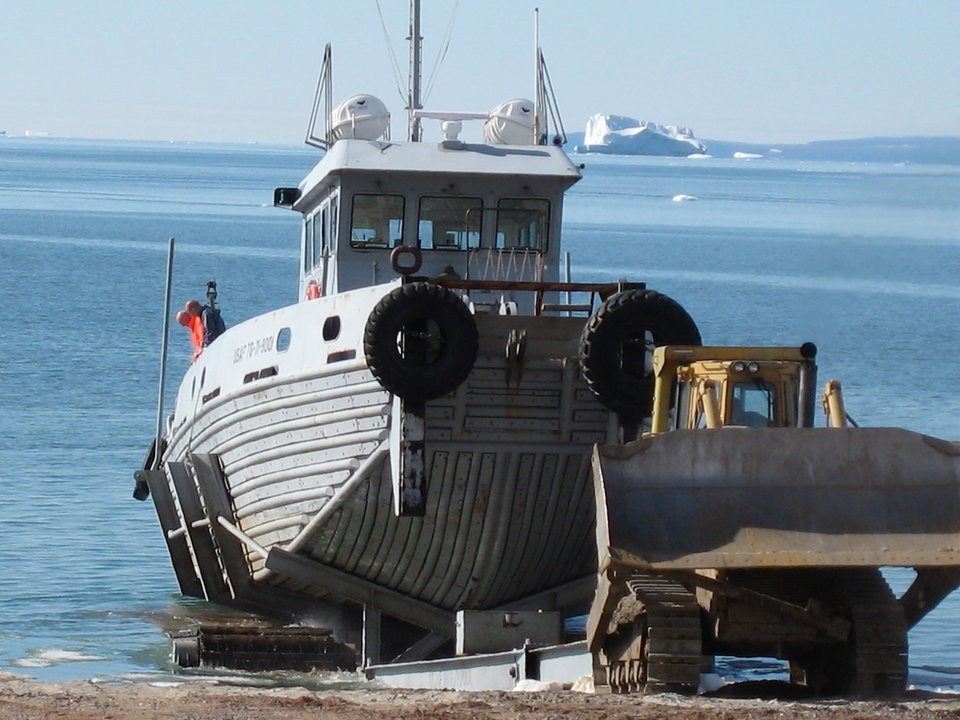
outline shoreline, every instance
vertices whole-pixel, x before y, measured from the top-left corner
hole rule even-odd
[[[255,717],[259,720],[368,720],[375,715],[380,720],[414,717],[424,720],[528,720],[550,718],[605,720],[662,718],[668,715],[673,720],[705,720],[709,718],[765,719],[826,718],[837,720],[955,718],[960,714],[960,695],[937,695],[915,691],[900,699],[863,701],[834,699],[797,701],[784,699],[744,699],[670,695],[595,695],[564,691],[520,692],[470,692],[379,688],[340,690],[313,690],[302,687],[254,687],[222,681],[213,682],[190,680],[180,683],[123,681],[99,682],[89,681],[41,682],[0,675],[0,720],[43,718],[111,719],[115,720],[193,718],[224,720]]]

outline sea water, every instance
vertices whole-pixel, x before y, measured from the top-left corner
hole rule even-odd
[[[167,240],[176,237],[173,298],[202,297],[207,280],[217,279],[224,317],[230,324],[297,299],[298,214],[272,207],[272,188],[296,185],[318,157],[308,148],[1,138],[0,143],[0,623],[0,670],[47,680],[136,675],[172,677],[166,628],[215,609],[179,595],[152,505],[132,500],[132,472],[140,466],[155,429]],[[583,180],[570,191],[565,209],[565,247],[570,253],[574,281],[636,279],[677,299],[697,320],[706,344],[818,344],[820,379],[841,378],[849,412],[863,426],[901,426],[950,439],[960,439],[957,344],[960,334],[960,167],[574,156],[583,166]],[[929,614],[911,633],[910,681],[926,687],[960,688],[960,593]],[[188,338],[173,326],[167,402],[190,359]],[[741,677],[781,671],[775,664],[729,660],[725,671]],[[910,579],[906,571],[892,571],[888,578],[901,592]]]

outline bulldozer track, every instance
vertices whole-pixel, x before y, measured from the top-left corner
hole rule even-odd
[[[846,570],[837,576],[835,602],[844,609],[852,624],[850,637],[846,642],[825,646],[812,657],[791,665],[794,678],[810,686],[819,694],[840,694],[867,697],[900,695],[906,688],[908,669],[908,625],[901,606],[878,569]]]
[[[700,612],[694,594],[681,584],[652,575],[636,574],[627,579],[625,584],[629,592],[620,605],[614,619],[618,624],[618,632],[605,642],[606,680],[613,693],[647,692],[673,692],[692,694],[698,690],[702,656]]]
[[[894,695],[902,693],[906,687],[908,671],[908,651],[907,624],[903,610],[878,569],[852,575],[847,579],[846,596],[851,602],[850,610],[853,623],[853,637],[851,641],[852,667],[849,691],[854,694],[863,696]]]

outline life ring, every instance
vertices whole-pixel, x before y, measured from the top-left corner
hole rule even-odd
[[[647,333],[651,334],[653,345],[702,345],[701,336],[696,324],[683,307],[671,298],[656,291],[636,289],[621,292],[607,299],[589,319],[582,331],[579,350],[581,370],[589,388],[604,405],[630,422],[637,422],[650,415],[653,396],[654,378],[647,368]]]
[[[461,298],[450,290],[427,282],[414,282],[396,288],[381,299],[370,313],[364,330],[364,351],[368,367],[383,387],[402,398],[414,401],[427,401],[450,393],[464,381],[474,366],[478,353],[479,335],[475,319]]]
[[[399,245],[393,249],[390,255],[390,261],[391,267],[398,275],[407,276],[416,273],[422,267],[422,254],[419,248],[413,246],[403,245]],[[401,259],[405,255],[411,255],[411,265],[403,265]]]

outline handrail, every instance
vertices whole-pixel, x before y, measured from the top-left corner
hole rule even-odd
[[[535,314],[540,315],[545,312],[564,312],[568,313],[581,312],[589,314],[593,310],[596,294],[603,301],[617,293],[629,289],[645,289],[645,283],[628,283],[623,281],[602,283],[583,283],[505,280],[476,280],[443,276],[429,279],[432,283],[450,289],[457,290],[535,292]],[[544,303],[544,294],[548,292],[565,293],[568,299],[572,293],[590,293],[590,303]]]
[[[625,289],[644,288],[644,283],[607,282],[603,283],[583,283],[567,282],[492,280],[477,280],[446,277],[429,278],[430,283],[451,289],[474,290],[510,290],[535,292],[540,291],[598,292],[603,299]]]

